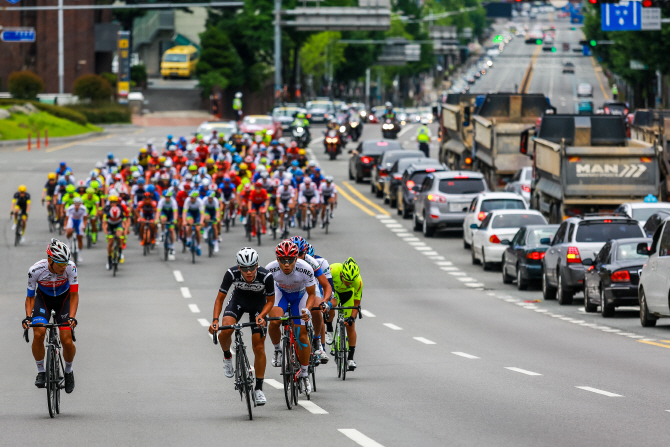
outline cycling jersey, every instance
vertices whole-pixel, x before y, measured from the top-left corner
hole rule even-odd
[[[231,183],[227,186],[220,187],[220,189],[222,196],[223,200],[226,202],[234,198],[235,194],[235,189],[234,185]]]
[[[156,214],[156,202],[152,201],[147,202],[143,200],[138,204],[139,212],[139,216],[149,221],[154,221]]]
[[[88,215],[88,210],[84,205],[80,205],[78,210],[74,204],[69,206],[66,210],[66,216],[70,218],[75,221],[81,221],[84,217]]]
[[[260,190],[255,189],[251,191],[249,195],[249,199],[252,203],[256,205],[260,205],[264,204],[267,200],[268,199],[268,195],[266,190],[261,188]]]
[[[275,260],[267,265],[266,269],[272,273],[275,284],[275,306],[280,307],[287,312],[289,302],[291,305],[291,316],[295,316],[299,317],[302,309],[306,307],[308,295],[305,288],[316,285],[315,273],[311,265],[301,259],[297,259],[294,268],[288,275],[283,272],[279,266],[279,262]],[[304,320],[295,318],[293,323],[304,325]]]
[[[61,295],[69,291],[74,292],[78,292],[78,285],[77,270],[73,261],[69,261],[67,266],[63,274],[52,273],[48,267],[48,259],[42,259],[30,267],[28,274],[27,297],[34,297],[37,289],[45,295],[53,297]]]
[[[330,265],[330,269],[332,276],[334,286],[334,290],[337,295],[340,302],[340,305],[345,306],[351,299],[356,300],[361,300],[362,296],[363,284],[360,274],[352,284],[347,286],[342,282],[341,275],[343,264],[341,263],[335,263]]]
[[[209,198],[205,198],[207,199],[203,199],[204,205],[204,211],[212,217],[216,217],[216,213],[219,208],[219,203],[218,199],[215,198],[214,197],[210,203]]]
[[[177,211],[178,205],[176,201],[173,197],[168,198],[170,199],[163,198],[158,202],[157,209],[158,213],[167,217],[168,221],[174,220],[174,213]]]
[[[16,192],[13,197],[13,201],[15,206],[19,207],[23,213],[26,213],[27,206],[30,202],[30,194],[26,192],[22,197],[19,192]]]
[[[113,225],[117,225],[121,223],[128,214],[128,210],[125,204],[109,204],[104,207],[103,216],[104,220]]]
[[[100,202],[100,199],[98,195],[94,194],[89,197],[89,194],[85,194],[82,196],[83,204],[89,212],[89,215],[93,215],[97,214],[97,206]]]
[[[284,186],[283,184],[278,187],[276,191],[276,195],[283,201],[287,201],[291,199],[294,195],[295,194],[295,190],[292,185],[286,186]]]
[[[332,182],[329,184],[325,182],[322,182],[319,188],[320,194],[323,196],[324,200],[329,198],[336,194],[337,193],[337,189],[335,183]]]
[[[57,186],[57,182],[53,181],[49,181],[48,180],[44,187],[44,191],[45,191],[47,196],[54,196]]]
[[[249,299],[263,298],[264,302],[266,296],[271,296],[275,294],[275,284],[273,275],[265,268],[259,266],[256,271],[256,275],[251,283],[247,283],[237,265],[227,270],[224,276],[219,290],[223,293],[228,294],[234,285],[234,294],[239,294],[242,298]]]

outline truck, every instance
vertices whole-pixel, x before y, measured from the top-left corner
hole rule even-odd
[[[495,93],[486,95],[481,105],[472,119],[474,125],[472,154],[474,169],[483,173],[491,190],[503,190],[506,184],[519,169],[531,165],[531,160],[519,153],[522,132],[534,127],[538,119],[547,111],[555,112],[548,99],[542,94]]]
[[[440,138],[439,161],[445,164],[452,170],[470,170],[472,166],[472,147],[473,129],[471,117],[476,108],[477,94],[449,94],[441,107],[440,124]]]
[[[594,115],[590,116],[563,114],[543,115],[538,134],[533,138],[523,138],[519,152],[532,155],[534,174],[531,186],[531,208],[539,210],[551,223],[561,223],[566,218],[591,214],[612,213],[622,202],[642,201],[649,195],[658,196],[660,188],[660,174],[657,152],[652,143],[627,138],[625,121],[622,116],[610,115]]]
[[[670,110],[654,109],[637,109],[634,114],[632,121],[629,127],[629,137],[649,143],[653,145],[659,155],[659,163],[661,179],[661,192],[660,199],[663,201],[668,201],[670,188],[670,156],[668,142],[670,135]],[[668,129],[668,134],[665,133],[665,129]]]

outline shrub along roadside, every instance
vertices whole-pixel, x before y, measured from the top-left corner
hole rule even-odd
[[[37,131],[43,132],[48,128],[49,138],[58,137],[64,137],[92,132],[100,132],[102,129],[91,124],[82,125],[67,119],[55,116],[43,111],[28,115],[17,113],[6,119],[0,120],[0,140],[10,140],[23,139],[27,138],[29,133],[35,138]]]
[[[131,123],[131,112],[128,107],[116,104],[110,104],[101,106],[77,105],[68,106],[67,108],[84,116],[90,123],[97,124],[126,123]]]
[[[87,118],[82,114],[74,110],[65,107],[46,104],[36,101],[32,101],[16,99],[0,99],[0,106],[7,105],[22,105],[26,103],[29,103],[33,105],[38,109],[49,113],[55,116],[72,121],[80,125],[85,126],[88,122]]]

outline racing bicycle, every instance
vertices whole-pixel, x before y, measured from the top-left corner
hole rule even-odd
[[[334,355],[338,374],[338,378],[346,379],[346,373],[348,369],[347,363],[349,346],[345,323],[344,311],[356,309],[358,310],[358,318],[362,319],[361,307],[360,306],[346,307],[334,307],[330,310],[337,310],[338,312],[331,354]]]

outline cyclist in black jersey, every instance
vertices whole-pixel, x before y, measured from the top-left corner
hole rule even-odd
[[[250,322],[256,322],[258,326],[252,328],[252,345],[255,357],[254,364],[256,375],[256,382],[255,391],[257,405],[264,405],[267,401],[262,389],[266,364],[266,358],[264,344],[265,338],[261,332],[261,327],[267,325],[264,319],[273,307],[275,298],[274,281],[273,275],[266,269],[258,265],[259,258],[257,252],[252,248],[244,247],[237,254],[237,265],[227,270],[222,281],[214,306],[213,319],[209,330],[212,335],[221,326],[232,325],[239,321],[244,313],[248,313]],[[234,375],[234,369],[230,349],[233,330],[221,330],[217,336],[224,354],[224,374],[231,379]],[[225,298],[234,285],[233,294],[226,307],[220,323],[219,319]]]

